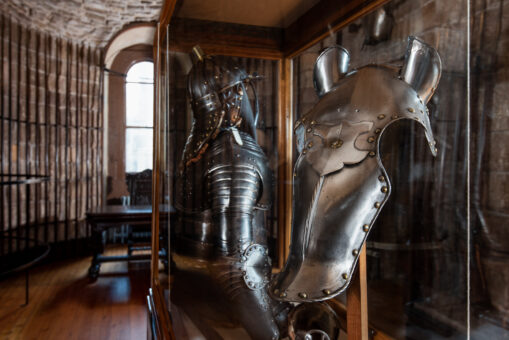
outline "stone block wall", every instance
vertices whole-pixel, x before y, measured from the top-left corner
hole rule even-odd
[[[8,236],[29,237],[45,242],[55,242],[85,237],[87,232],[82,222],[87,209],[100,203],[102,188],[102,87],[101,50],[66,40],[25,27],[4,16],[0,16],[0,57],[3,65],[0,73],[1,99],[0,106],[1,174],[49,176],[49,181],[37,184],[1,185],[0,205],[1,232]],[[0,249],[0,251],[11,251],[14,249]],[[9,180],[4,176],[1,181]]]

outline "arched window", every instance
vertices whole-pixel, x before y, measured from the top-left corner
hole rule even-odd
[[[153,73],[154,71],[152,62],[145,61],[134,64],[127,73],[126,81],[125,85],[126,89],[126,124],[125,139],[126,143],[125,148],[125,172],[128,173],[140,172],[147,169],[152,169],[153,139]]]

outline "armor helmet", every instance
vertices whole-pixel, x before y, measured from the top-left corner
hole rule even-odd
[[[220,131],[227,129],[235,129],[249,133],[256,141],[256,133],[257,113],[253,111],[246,87],[256,77],[247,74],[245,70],[233,63],[231,59],[225,57],[205,55],[199,46],[194,46],[191,55],[193,66],[188,76],[188,95],[193,113],[193,123],[190,136],[185,146],[184,157],[185,165],[198,161],[212,140],[216,138]],[[253,86],[255,108],[257,108],[257,99]]]

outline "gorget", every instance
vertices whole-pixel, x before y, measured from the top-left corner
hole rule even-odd
[[[335,296],[345,290],[350,281],[362,247],[376,219],[391,193],[390,181],[380,158],[380,143],[385,131],[394,123],[403,120],[412,120],[422,126],[433,156],[438,153],[431,129],[428,110],[426,104],[438,84],[441,66],[439,56],[433,48],[411,37],[404,64],[401,69],[382,65],[369,65],[345,74],[341,67],[324,67],[330,62],[344,65],[348,55],[345,49],[333,47],[323,52],[318,58],[315,70],[315,86],[321,99],[314,108],[294,124],[299,154],[294,171],[292,232],[289,258],[283,270],[271,286],[271,294],[280,300],[297,302],[326,300]],[[331,76],[330,70],[337,70],[336,76]]]

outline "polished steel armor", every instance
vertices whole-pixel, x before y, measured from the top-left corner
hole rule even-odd
[[[412,120],[424,127],[424,131],[433,155],[437,152],[430,125],[429,114],[426,104],[435,90],[440,77],[441,63],[436,50],[417,39],[410,37],[403,68],[381,65],[369,65],[347,73],[337,65],[343,65],[348,56],[346,51],[338,46],[328,48],[318,57],[314,73],[316,90],[321,99],[314,108],[294,124],[299,154],[294,171],[293,217],[290,253],[284,269],[271,285],[271,294],[280,300],[298,302],[326,300],[344,291],[350,282],[361,249],[374,222],[388,198],[391,190],[390,182],[380,158],[380,140],[386,129],[395,122],[402,120]],[[330,84],[331,78],[336,80],[334,84]]]
[[[263,214],[270,204],[271,178],[266,157],[256,141],[256,115],[253,111],[248,93],[248,87],[253,78],[242,69],[221,57],[206,56],[196,47],[193,54],[194,64],[188,78],[188,90],[194,117],[191,133],[186,144],[177,182],[176,206],[180,213],[180,219],[174,234],[175,240],[172,257],[176,267],[172,300],[183,308],[208,339],[221,338],[214,326],[233,320],[239,322],[252,339],[275,339],[279,338],[278,320],[284,320],[285,305],[270,299],[267,292],[271,271]]]

